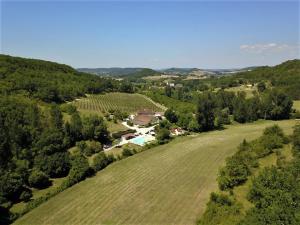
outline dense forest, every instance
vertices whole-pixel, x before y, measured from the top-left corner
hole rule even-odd
[[[149,92],[147,93],[152,99],[165,105],[169,108],[165,113],[165,115],[168,121],[189,131],[200,132],[223,128],[223,126],[229,124],[233,121],[241,123],[252,122],[260,119],[279,120],[291,118],[293,102],[291,98],[285,93],[279,89],[275,88],[269,90],[265,90],[261,93],[257,92],[252,98],[246,98],[246,94],[243,92],[234,93],[221,89],[216,92],[212,91],[206,91],[195,94],[192,101],[181,101],[162,92]]]
[[[69,104],[60,105],[59,103],[70,101],[87,93],[101,93],[115,91],[133,92],[132,86],[127,83],[78,72],[71,67],[51,62],[0,55],[0,213],[0,224],[9,223],[20,215],[8,211],[15,204],[21,202],[29,202],[23,213],[28,211],[45,200],[50,196],[32,201],[32,191],[36,189],[40,190],[50,186],[54,178],[66,177],[65,182],[55,191],[58,192],[82,180],[113,161],[113,158],[100,153],[103,149],[103,145],[111,141],[111,137],[107,129],[107,125],[102,117],[94,115],[80,116],[75,107]],[[99,153],[100,157],[95,157],[94,167],[92,168],[88,165],[87,157],[95,153]],[[69,149],[76,145],[80,151],[76,154],[70,154]],[[71,119],[64,119],[63,112]],[[82,141],[88,141],[88,146]]]
[[[0,94],[5,95],[18,94],[29,97],[39,99],[46,102],[55,102],[57,103],[72,100],[77,97],[82,96],[87,93],[101,93],[107,91],[117,91],[120,87],[120,83],[115,80],[102,78],[98,76],[78,72],[74,69],[66,65],[39,60],[7,56],[8,55],[0,55]]]

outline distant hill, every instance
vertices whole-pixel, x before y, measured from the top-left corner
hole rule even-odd
[[[145,68],[125,68],[117,67],[113,67],[111,68],[79,68],[77,69],[78,71],[83,72],[94,74],[102,76],[124,76],[136,73],[144,69]]]
[[[215,76],[228,74],[251,70],[255,68],[256,67],[251,67],[239,69],[210,69],[188,68],[178,68],[175,67],[171,68],[153,70],[157,72],[152,74],[156,76],[158,72],[159,73],[173,75],[183,75],[181,76],[193,75],[197,74],[198,75],[210,75]],[[128,77],[133,76],[142,71],[148,70],[152,70],[147,68],[129,68],[114,67],[110,68],[80,68],[76,69],[80,72],[83,72],[97,75],[102,76],[123,77]]]

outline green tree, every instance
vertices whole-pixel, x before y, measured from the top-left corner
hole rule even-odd
[[[63,126],[63,118],[60,108],[57,104],[52,104],[50,108],[50,113],[51,117],[49,118],[51,118],[50,125],[54,128],[60,130],[62,130]]]
[[[56,153],[49,155],[45,155],[41,154],[36,157],[35,160],[35,167],[41,171],[42,171],[52,178],[61,177],[66,176],[68,173],[70,168],[70,164],[69,155],[67,152],[56,152]]]
[[[162,129],[159,129],[156,135],[156,138],[159,144],[162,144],[167,142],[170,138],[170,132],[169,130],[165,128],[160,128]]]
[[[73,113],[70,120],[69,129],[69,133],[71,142],[74,143],[76,141],[80,140],[82,137],[82,131],[83,127],[82,122],[80,116],[78,112],[74,112],[76,113]]]
[[[30,175],[28,179],[28,182],[31,187],[36,187],[34,188],[42,189],[48,187],[51,183],[48,176],[44,173],[43,172],[36,169],[33,169],[33,170]]]
[[[244,123],[248,121],[248,109],[245,97],[245,93],[243,92],[239,92],[237,96],[234,101],[233,115],[234,119],[234,120],[240,123]]]
[[[178,120],[178,118],[174,110],[170,108],[171,109],[167,109],[164,114],[168,121],[170,121],[172,123],[176,123]]]
[[[205,92],[207,93],[202,94],[199,99],[198,101],[196,114],[196,118],[200,127],[201,131],[208,131],[214,129],[214,123],[215,117],[214,112],[215,106],[215,102],[213,98],[213,95],[209,92]]]
[[[168,84],[165,88],[165,95],[169,97],[173,96],[172,95],[172,89]]]
[[[91,175],[91,169],[89,166],[88,160],[81,154],[77,154],[73,156],[72,155],[71,164],[72,166],[69,173],[68,178],[68,185],[70,186],[74,184],[80,182],[78,181],[84,180],[87,176]]]
[[[264,97],[263,101],[264,109],[264,117],[267,119],[279,120],[282,119],[288,119],[292,110],[292,107],[293,103],[290,97],[281,91],[274,89],[273,89]]]
[[[260,82],[257,84],[257,88],[260,93],[264,92],[266,90],[266,86],[264,82]]]
[[[95,171],[98,171],[104,169],[104,168],[115,160],[111,155],[109,157],[105,155],[105,153],[104,152],[100,152],[100,153],[96,155],[93,159],[92,167],[93,167]]]

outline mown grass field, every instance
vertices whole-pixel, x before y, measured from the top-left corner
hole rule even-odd
[[[102,95],[88,95],[88,97],[77,100],[73,103],[82,113],[98,113],[102,114],[111,110],[118,110],[124,112],[130,113],[134,113],[139,110],[146,109],[150,109],[154,111],[164,111],[165,109],[164,107],[159,105],[160,104],[155,103],[150,99],[140,94],[115,93],[109,93]]]
[[[260,121],[250,124],[230,126],[227,130],[215,131],[187,137],[180,137],[168,144],[156,147],[115,163],[109,166],[95,176],[84,181],[70,188],[47,201],[15,222],[19,225],[51,225],[112,224],[142,225],[151,224],[160,225],[172,224],[185,225],[194,224],[204,210],[211,192],[217,190],[216,178],[219,167],[223,165],[225,158],[234,153],[238,144],[245,138],[251,140],[259,137],[266,126],[277,124],[283,128],[286,133],[291,133],[292,127],[297,123],[293,120],[276,122],[272,121]]]

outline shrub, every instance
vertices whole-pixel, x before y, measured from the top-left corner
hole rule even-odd
[[[210,200],[208,204],[207,203],[207,208],[205,212],[200,221],[198,221],[197,225],[204,225],[211,224],[215,225],[220,224],[235,224],[239,221],[241,214],[241,205],[236,202],[236,200],[232,199],[227,195],[223,194],[212,193],[210,197]]]
[[[169,130],[165,128],[160,128],[162,129],[159,129],[156,135],[156,138],[159,144],[163,144],[167,142],[168,142],[168,141],[170,138],[170,132]]]
[[[178,118],[174,110],[172,109],[167,109],[164,114],[168,121],[170,121],[172,123],[176,123],[178,120]]]
[[[89,143],[89,147],[93,153],[100,153],[98,152],[103,151],[103,147],[101,143],[96,141],[92,141]]]
[[[48,176],[43,172],[39,170],[35,169],[31,172],[31,173],[28,179],[29,185],[36,188],[41,189],[48,187],[51,183]]]
[[[23,182],[24,182],[22,178],[19,174],[15,173],[11,173],[7,172],[0,177],[0,198],[3,200],[0,200],[4,202],[9,201],[14,201],[12,202],[18,201],[21,194],[23,190]]]
[[[115,159],[112,155],[106,156],[104,152],[100,152],[100,153],[96,155],[93,159],[93,161],[92,166],[95,171],[98,171],[105,168],[108,165],[114,161],[115,161]]]
[[[84,180],[87,176],[91,175],[91,170],[89,166],[89,164],[87,160],[82,154],[78,154],[78,155],[73,156],[72,161],[71,160],[72,167],[69,174],[68,179],[67,181],[69,186],[71,186],[76,183],[77,183],[82,180]]]
[[[65,176],[68,174],[70,167],[69,154],[66,152],[60,152],[47,156],[49,155],[40,155],[35,158],[35,167],[41,171],[42,171],[52,178],[61,177]]]
[[[136,152],[134,149],[132,150],[128,148],[125,147],[122,152],[122,157],[125,158],[133,155],[137,153]]]
[[[60,107],[62,112],[64,112],[70,115],[76,112],[77,111],[76,106],[75,106],[71,104],[62,104]]]
[[[133,126],[134,125],[132,121],[130,120],[128,120],[127,123],[128,126]]]
[[[20,200],[23,201],[27,202],[31,199],[32,195],[32,193],[30,189],[24,189],[20,196]]]
[[[293,136],[292,141],[293,139],[293,146],[294,150],[298,152],[299,154],[300,152],[300,126],[299,124],[294,127]]]
[[[280,148],[289,141],[287,137],[284,134],[282,130],[278,125],[273,125],[275,126],[268,127],[265,129],[262,136],[259,140],[260,143],[262,148],[265,150],[263,151],[261,151],[259,156],[262,157],[267,155],[271,153],[275,149]]]

